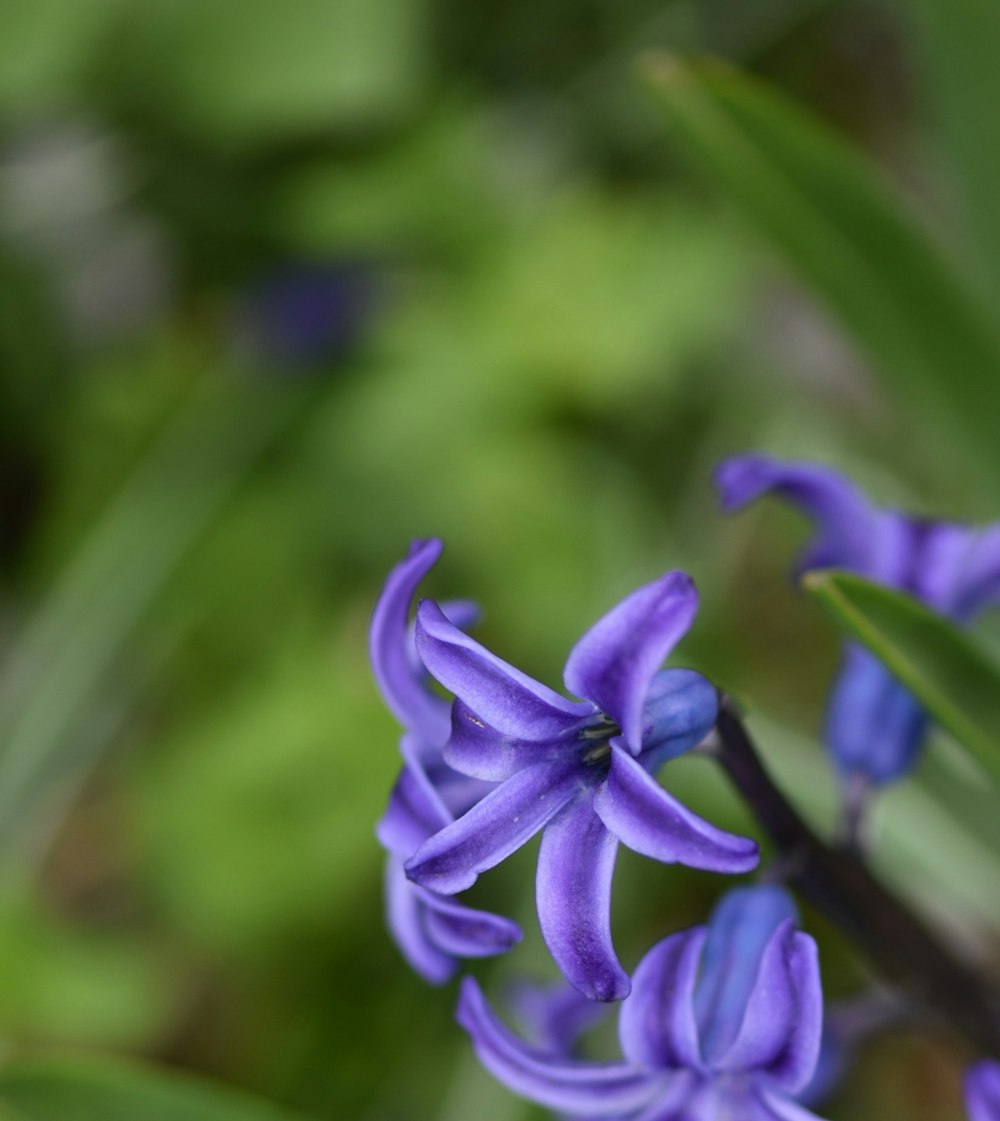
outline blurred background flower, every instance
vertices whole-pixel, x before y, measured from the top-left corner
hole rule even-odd
[[[365,649],[369,614],[385,575],[413,537],[443,536],[449,548],[429,595],[472,595],[484,605],[481,640],[541,680],[556,680],[564,652],[588,620],[668,567],[690,570],[701,587],[702,613],[677,658],[754,701],[759,737],[781,777],[822,827],[834,820],[834,795],[817,735],[839,638],[785,581],[786,559],[804,530],[775,504],[728,523],[713,512],[711,465],[748,446],[844,467],[879,503],[981,522],[997,519],[1000,469],[989,448],[1000,384],[976,373],[1000,290],[1000,149],[995,134],[997,16],[943,0],[901,6],[875,0],[508,0],[469,6],[447,0],[37,0],[0,6],[0,969],[0,1037],[15,1055],[112,1051],[212,1076],[310,1116],[389,1121],[511,1121],[538,1115],[480,1072],[452,1018],[454,992],[429,993],[405,967],[382,927],[380,853],[372,832],[397,769],[396,730],[369,677]],[[837,278],[822,270],[840,244],[782,237],[717,170],[707,176],[688,163],[690,134],[667,131],[635,75],[635,58],[655,48],[719,54],[753,73],[880,166],[900,218],[940,243],[963,281],[952,303],[876,225]],[[954,768],[945,742],[880,808],[882,870],[974,950],[988,956],[1000,923],[995,813]],[[964,1054],[902,1032],[877,1043],[823,1116],[955,1118]],[[703,922],[721,885],[710,877],[624,858],[617,874],[615,932],[626,968],[667,932]],[[533,916],[529,851],[476,886],[473,904],[516,916],[527,932],[520,959],[554,980]],[[677,760],[670,789],[724,829],[753,831],[734,797],[698,760]],[[807,910],[831,1000],[857,990],[861,970],[843,940]],[[31,1105],[38,1086],[0,1075],[0,1100]],[[737,137],[746,191],[765,164]]]

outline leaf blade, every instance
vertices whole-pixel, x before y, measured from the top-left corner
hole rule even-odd
[[[827,126],[775,90],[716,60],[683,61],[657,54],[642,66],[646,83],[680,148],[703,168],[822,300],[874,363],[875,368],[900,402],[924,418],[936,421],[922,433],[930,453],[945,456],[972,443],[982,463],[1000,474],[1000,457],[991,420],[1000,405],[1000,336],[970,279],[942,251],[866,161]],[[950,440],[933,439],[935,428],[950,428]]]
[[[872,651],[957,741],[965,746],[996,782],[1000,783],[1000,669],[969,636],[913,598],[849,573],[830,570],[807,573],[802,584],[846,633]]]

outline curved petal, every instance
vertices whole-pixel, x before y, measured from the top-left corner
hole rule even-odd
[[[565,686],[572,694],[590,699],[618,724],[631,751],[637,755],[642,746],[643,708],[652,678],[672,649],[689,628],[697,611],[698,597],[693,581],[684,572],[672,571],[631,593],[584,634],[571,651],[564,673]]]
[[[455,700],[452,712],[452,734],[444,750],[444,757],[449,766],[467,775],[490,781],[502,781],[527,766],[553,758],[566,751],[568,745],[561,741],[541,743],[516,739],[499,733],[486,723],[461,700]]]
[[[495,866],[527,841],[553,818],[581,787],[580,765],[576,759],[538,764],[521,771],[504,782],[457,820],[426,841],[406,864],[407,875],[414,881],[431,890],[444,894],[454,894],[470,887],[481,872]]]
[[[925,740],[928,718],[915,699],[874,655],[860,646],[850,643],[829,699],[826,718],[826,738],[835,764],[843,775],[861,774],[876,785],[883,785],[903,776],[915,765]]]
[[[728,458],[716,469],[715,480],[723,510],[730,512],[740,509],[767,493],[776,493],[793,504],[814,521],[817,531],[800,562],[799,568],[844,567],[865,573],[870,565],[877,536],[878,512],[856,488],[835,471],[820,465],[803,462],[782,463],[764,455],[749,454]]]
[[[426,688],[412,662],[408,622],[409,607],[419,584],[442,553],[442,543],[435,539],[413,541],[406,559],[392,568],[375,607],[369,633],[370,656],[375,678],[386,704],[404,727],[416,731],[429,742],[442,746],[448,735],[448,704]]]
[[[627,846],[635,851],[665,863],[680,863],[689,867],[724,873],[743,873],[755,867],[760,859],[757,842],[722,831],[701,818],[671,796],[639,763],[620,747],[613,747],[608,777],[595,794],[594,808],[606,826]]]
[[[386,849],[405,858],[411,856],[423,842],[450,823],[452,817],[423,768],[415,758],[406,762],[399,775],[391,793],[386,811],[376,826],[376,837]]]
[[[526,1028],[532,1041],[547,1051],[564,1058],[572,1056],[582,1036],[601,1021],[610,1010],[607,1005],[590,1000],[573,987],[561,981],[553,985],[544,986],[528,983],[517,986],[511,994],[511,1003],[522,1026]]]
[[[969,1121],[998,1121],[1000,1117],[1000,1064],[993,1061],[982,1061],[969,1068],[966,1073],[964,1083],[966,1107],[969,1115]]]
[[[822,1119],[791,1099],[763,1087],[758,1087],[751,1097],[745,1121],[822,1121]]]
[[[420,605],[417,616],[417,644],[420,657],[432,675],[466,705],[485,723],[504,735],[527,741],[548,742],[571,735],[586,718],[593,715],[593,705],[572,703],[508,664],[451,624],[435,603],[426,599]]]
[[[508,918],[469,907],[448,897],[436,894],[413,884],[409,884],[423,902],[425,930],[436,946],[454,956],[464,958],[477,958],[497,955],[506,952],[522,940],[523,934],[518,924]]]
[[[701,974],[694,997],[695,1014],[699,1027],[702,1056],[707,1066],[713,1067],[717,1059],[731,1048],[740,1030],[752,992],[759,979],[762,958],[775,932],[789,920],[796,920],[797,913],[793,899],[785,889],[775,884],[761,884],[734,888],[726,892],[715,907],[708,925],[708,938],[702,960]]]
[[[719,1071],[736,1072],[761,1071],[788,1092],[795,1092],[808,1084],[818,1062],[822,1032],[823,1003],[817,948],[812,938],[794,929],[791,920],[786,920],[771,938],[764,952],[739,1030],[732,1044],[714,1064]]]
[[[644,766],[650,771],[696,746],[711,730],[718,718],[718,694],[716,688],[700,674],[688,669],[666,669],[655,673],[645,700],[642,757]]]
[[[620,1121],[719,1121],[717,1094],[711,1081],[703,1078],[691,1071],[680,1070],[661,1075],[661,1087],[652,1104],[639,1114]]]
[[[571,984],[591,1000],[606,1001],[621,1000],[629,993],[630,983],[614,952],[610,929],[610,895],[618,841],[605,827],[593,811],[589,797],[585,797],[566,808],[546,829],[540,846],[536,883],[537,908],[542,935],[559,969]]]
[[[623,1053],[630,1062],[647,1069],[701,1068],[698,1034],[694,1013],[693,997],[702,952],[707,935],[705,927],[696,927],[665,938],[645,955],[634,973],[632,991],[622,1006],[619,1022],[619,1035]]]
[[[476,982],[467,977],[462,984],[457,1014],[458,1023],[469,1033],[480,1061],[495,1077],[515,1092],[540,1104],[582,1116],[607,1117],[622,1114],[628,1115],[644,1107],[657,1091],[658,1081],[624,1063],[593,1063],[560,1058],[531,1046],[516,1036],[496,1018]]]
[[[961,621],[969,620],[984,609],[1000,602],[1000,524],[994,524],[968,534],[969,539],[963,563],[955,578],[953,589],[952,613]]]
[[[401,858],[390,855],[386,862],[384,883],[387,924],[390,933],[407,962],[419,975],[432,984],[443,984],[453,976],[457,969],[457,962],[429,938],[423,922],[423,905],[419,895],[420,889],[406,878]]]

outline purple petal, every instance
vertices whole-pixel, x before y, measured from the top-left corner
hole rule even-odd
[[[543,742],[525,741],[502,735],[486,723],[461,700],[455,700],[452,712],[452,734],[444,750],[444,758],[451,767],[465,774],[489,781],[502,781],[525,767],[554,758],[566,751],[567,745],[563,742]]]
[[[707,934],[705,927],[698,927],[665,938],[645,955],[634,973],[632,992],[622,1005],[619,1022],[619,1034],[623,1053],[630,1062],[648,1069],[697,1068],[701,1066],[697,1027],[694,1015],[693,996],[702,951]]]
[[[809,936],[794,929],[791,919],[786,921],[771,938],[764,952],[754,987],[750,995],[739,1031],[732,1045],[714,1064],[717,1070],[731,1072],[764,1071],[770,1080],[792,1093],[808,1084],[818,1061],[822,1031],[823,1002],[816,944]]]
[[[419,896],[424,906],[424,922],[429,938],[442,950],[456,957],[467,958],[487,957],[506,952],[523,939],[523,934],[518,924],[502,916],[468,907],[448,897],[438,895],[411,883],[411,887]]]
[[[713,912],[708,927],[708,938],[701,964],[701,973],[694,995],[694,1010],[699,1029],[701,1054],[707,1066],[713,1067],[717,1059],[732,1047],[745,1017],[748,1003],[758,981],[762,959],[774,934],[788,920],[797,920],[797,913],[793,899],[785,889],[777,885],[762,884],[731,889],[720,899]]]
[[[536,883],[536,895],[539,921],[544,939],[557,965],[567,980],[589,999],[603,1001],[621,1000],[629,993],[630,983],[614,952],[610,929],[610,894],[618,841],[604,826],[594,812],[589,797],[584,797],[565,809],[545,830],[540,847]]]
[[[655,673],[645,700],[642,757],[644,766],[651,771],[670,759],[675,758],[697,745],[713,727],[718,717],[718,694],[714,686],[701,675],[689,669],[666,669]]]
[[[1000,525],[992,525],[968,534],[968,543],[961,567],[956,573],[952,591],[951,613],[961,621],[967,621],[987,607],[994,606],[1000,601]]]
[[[480,872],[495,866],[527,841],[561,810],[581,786],[580,763],[573,758],[552,763],[548,762],[527,768],[508,779],[461,817],[425,842],[406,865],[408,877],[423,886],[443,894],[454,894],[471,887]]]
[[[740,509],[765,494],[773,492],[789,501],[815,522],[817,532],[800,563],[800,568],[843,567],[863,572],[868,570],[878,538],[878,513],[857,489],[835,471],[816,464],[797,462],[781,463],[764,455],[749,454],[730,458],[723,462],[716,471],[715,480],[723,509],[730,512]]]
[[[527,1030],[533,1042],[551,1053],[566,1058],[571,1057],[583,1035],[603,1019],[609,1010],[607,1005],[592,1001],[561,980],[557,984],[544,986],[528,983],[521,984],[511,993],[511,1001],[520,1022]]]
[[[411,661],[408,628],[409,609],[418,585],[440,556],[443,547],[439,539],[412,542],[407,558],[392,569],[376,604],[370,629],[370,654],[374,675],[385,702],[403,726],[416,732],[427,742],[441,745],[448,738],[448,704],[426,688]]]
[[[925,739],[928,718],[914,698],[875,656],[860,646],[851,643],[846,650],[842,667],[831,692],[826,715],[826,738],[836,765],[844,775],[860,774],[866,776],[874,785],[882,785],[900,777],[913,768]]]
[[[616,1119],[616,1121],[719,1121],[718,1098],[713,1082],[687,1070],[679,1070],[664,1077],[663,1087],[652,1104],[644,1111],[627,1119]]]
[[[409,759],[403,767],[392,790],[386,812],[376,826],[376,834],[381,844],[388,850],[405,858],[410,856],[431,836],[438,832],[453,820],[425,771],[416,759]]]
[[[593,706],[586,704],[574,704],[503,661],[449,622],[436,604],[426,599],[419,606],[417,618],[417,642],[419,655],[432,675],[487,724],[503,735],[526,741],[551,742],[573,733],[583,720],[593,715]]]
[[[594,807],[604,823],[624,844],[635,851],[665,863],[680,863],[689,867],[724,873],[743,873],[757,866],[760,852],[755,841],[722,831],[699,817],[674,798],[634,759],[620,747],[613,747],[609,775],[594,797]]]
[[[1000,1121],[1000,1064],[993,1061],[982,1061],[969,1068],[966,1073],[964,1083],[966,1106],[970,1121]]]
[[[565,667],[564,679],[568,691],[592,701],[618,724],[631,751],[637,755],[642,746],[643,708],[652,678],[672,649],[689,628],[697,611],[698,599],[694,584],[684,572],[673,571],[633,592],[588,630],[573,648]]]
[[[476,982],[467,977],[462,984],[457,1014],[458,1023],[469,1032],[479,1060],[497,1078],[515,1092],[540,1104],[582,1116],[606,1117],[632,1113],[644,1107],[657,1092],[662,1082],[623,1063],[593,1063],[559,1058],[529,1045],[515,1035],[495,1017]]]
[[[385,869],[385,903],[388,928],[403,956],[417,973],[432,984],[442,984],[449,980],[456,971],[457,963],[429,938],[423,922],[423,904],[419,896],[420,889],[406,878],[401,858],[389,855]]]
[[[822,1119],[791,1099],[760,1085],[751,1096],[746,1114],[746,1121],[822,1121]]]

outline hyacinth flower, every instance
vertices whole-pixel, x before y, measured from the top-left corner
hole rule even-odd
[[[993,1061],[982,1061],[969,1068],[965,1077],[965,1099],[969,1121],[1000,1121],[1000,1063]]]
[[[481,1063],[501,1082],[528,1099],[572,1115],[618,1121],[814,1121],[814,1115],[795,1102],[794,1095],[810,1081],[818,1058],[822,1025],[822,996],[816,946],[810,937],[796,929],[795,906],[786,892],[775,885],[736,889],[723,898],[708,924],[672,935],[653,948],[637,967],[632,991],[619,1010],[619,1038],[624,1060],[604,1063],[570,1059],[530,1045],[513,1033],[495,1016],[473,978],[463,981],[457,1019],[469,1034]]]
[[[404,863],[427,838],[441,830],[476,802],[491,786],[454,772],[444,764],[441,751],[450,731],[449,703],[432,691],[417,656],[408,616],[416,589],[441,554],[440,541],[414,541],[407,558],[391,571],[375,609],[370,634],[370,649],[374,673],[385,702],[405,729],[401,744],[404,766],[391,795],[388,809],[376,829],[380,841],[389,853],[384,877],[388,928],[408,963],[431,983],[445,983],[455,972],[459,959],[489,956],[507,951],[523,937],[520,928],[509,919],[469,907],[410,882],[404,871]],[[447,608],[454,623],[468,625],[476,615],[473,605],[458,602]]]
[[[822,568],[843,568],[915,597],[940,614],[963,624],[1000,597],[1000,524],[974,529],[953,522],[928,520],[874,507],[862,493],[832,469],[809,463],[779,461],[753,453],[728,459],[717,469],[716,481],[724,510],[735,511],[766,494],[777,494],[811,518],[817,530],[797,564],[798,572]],[[841,667],[828,704],[825,735],[835,764],[848,787],[882,786],[907,774],[915,764],[927,731],[927,716],[915,699],[868,650],[855,643],[846,643]]]
[[[554,984],[544,985],[525,982],[515,987],[510,996],[510,1004],[519,1023],[535,1046],[560,1057],[569,1058],[575,1054],[582,1037],[604,1019],[611,1010],[611,1005],[590,1000],[573,987],[561,981]]]
[[[499,785],[462,816],[425,842],[405,867],[416,883],[445,894],[460,892],[542,830],[536,881],[537,910],[544,940],[565,978],[591,999],[618,1000],[628,994],[630,983],[614,952],[610,930],[610,891],[619,842],[652,859],[723,873],[745,873],[758,863],[757,843],[716,829],[673,798],[652,776],[661,764],[695,746],[714,725],[717,715],[717,692],[704,678],[690,670],[658,668],[696,616],[697,595],[689,576],[673,571],[632,593],[587,631],[571,652],[563,676],[568,691],[587,700],[570,701],[510,666],[454,626],[436,604],[424,600],[416,615],[419,656],[433,676],[454,695],[451,736],[443,757],[454,770]]]

